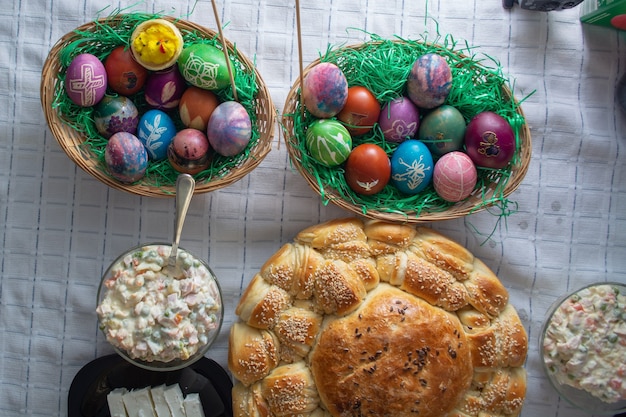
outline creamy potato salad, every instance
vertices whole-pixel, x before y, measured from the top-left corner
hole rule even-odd
[[[626,295],[620,294],[619,289],[611,284],[593,286],[582,290],[566,299],[555,311],[547,327],[543,345],[544,359],[548,369],[559,383],[568,385],[585,391],[605,402],[611,403],[626,399]]]
[[[219,330],[222,311],[219,289],[214,277],[204,264],[184,250],[178,250],[178,266],[181,273],[175,277],[166,269],[171,246],[163,245],[148,245],[128,254],[113,266],[104,280],[104,294],[96,310],[100,321],[100,325],[108,341],[134,359],[168,362],[177,359],[186,360],[208,342],[214,332]]]

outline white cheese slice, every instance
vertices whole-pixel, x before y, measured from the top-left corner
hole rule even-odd
[[[185,398],[183,402],[184,407],[185,411],[187,417],[205,417],[203,409],[200,398],[198,393],[189,393]]]
[[[183,395],[181,390],[178,384],[173,384],[164,388],[164,395],[172,417],[186,417],[183,402]]]
[[[127,388],[116,388],[110,392],[107,396],[107,401],[110,412],[111,417],[127,417],[126,410],[123,401],[123,395],[127,393]]]
[[[129,417],[156,417],[154,410],[150,393],[150,387],[143,388],[134,390],[127,393],[122,397]]]
[[[167,404],[164,392],[165,385],[160,385],[155,387],[151,388],[151,392],[154,409],[156,413],[157,417],[172,417],[171,413]]]

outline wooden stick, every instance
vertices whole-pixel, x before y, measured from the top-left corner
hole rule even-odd
[[[212,0],[212,4],[215,18],[217,25],[221,42],[223,46],[223,50],[225,57],[229,76],[233,92],[234,100],[238,102],[238,97],[232,69],[231,64],[229,57],[226,41],[223,34],[222,27],[217,9],[215,0]]]
[[[304,71],[303,66],[302,40],[301,26],[300,13],[300,5],[299,0],[296,0],[296,11],[297,31],[298,43],[299,65],[299,73],[300,95],[300,100],[302,116],[304,113],[303,96],[303,75]]]

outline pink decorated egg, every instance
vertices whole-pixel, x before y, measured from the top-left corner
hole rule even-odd
[[[66,93],[72,102],[82,107],[89,107],[95,105],[104,97],[107,87],[107,74],[104,65],[95,55],[84,53],[76,56],[71,62],[66,71],[64,85]]]
[[[451,70],[445,58],[435,53],[428,53],[418,58],[413,65],[409,74],[407,82],[408,96],[418,107],[425,109],[431,109],[442,105],[445,101],[452,87],[452,77]]]
[[[212,158],[212,150],[205,134],[197,129],[188,128],[180,131],[175,135],[168,148],[168,159],[171,165],[176,171],[193,175],[200,172],[208,167]]]
[[[219,104],[219,99],[212,91],[206,90],[195,86],[191,86],[186,89],[181,98],[179,105],[179,113],[182,123],[187,127],[205,131],[212,113]]]
[[[105,162],[107,169],[111,176],[124,183],[133,183],[144,177],[147,166],[148,158],[147,152],[142,142],[133,134],[126,132],[119,132],[112,135],[109,139],[105,149]]]
[[[466,198],[472,193],[477,181],[477,170],[472,160],[465,153],[458,151],[454,151],[445,154],[436,162],[433,173],[433,186],[438,195],[445,200],[451,202],[457,202]]]
[[[304,78],[302,92],[304,105],[310,113],[319,118],[329,118],[338,114],[342,109],[346,102],[348,95],[348,85],[347,80],[342,70],[334,64],[325,62],[318,64],[311,68]]]
[[[467,154],[477,166],[496,169],[502,169],[506,167],[514,156],[516,145],[515,136],[512,128],[506,119],[494,112],[486,111],[478,114],[468,123],[464,137],[464,141]]]
[[[248,144],[251,138],[252,129],[251,120],[246,110],[240,103],[233,101],[228,101],[222,103],[215,108],[209,120],[207,127],[207,135],[209,142],[215,151],[221,155],[226,156],[233,156],[244,150]]]
[[[179,104],[181,98],[187,86],[185,79],[181,74],[177,66],[173,66],[168,69],[151,73],[148,77],[145,84],[145,99],[148,105],[154,108],[162,110],[168,110],[176,108]]]
[[[420,123],[420,115],[419,110],[412,101],[405,97],[400,97],[384,104],[381,110],[378,121],[381,129],[386,140],[397,143],[402,142],[415,136],[418,130]]]

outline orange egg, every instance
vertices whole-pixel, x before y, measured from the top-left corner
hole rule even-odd
[[[104,62],[108,80],[108,86],[114,91],[122,95],[131,95],[140,91],[144,84],[148,75],[148,71],[138,63],[134,59],[131,52],[123,46],[119,46],[112,50]]]
[[[214,110],[220,103],[218,98],[213,92],[193,86],[191,86],[186,89],[181,98],[179,105],[179,112],[182,123],[187,127],[205,131],[209,120]]]

